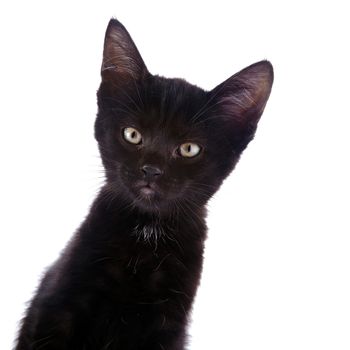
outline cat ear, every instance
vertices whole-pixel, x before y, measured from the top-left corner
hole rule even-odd
[[[247,131],[254,133],[258,122],[266,104],[270,94],[273,82],[273,68],[270,62],[266,61],[261,61],[250,66],[242,70],[229,78],[210,92],[210,96],[219,110],[215,112],[225,117],[225,119],[241,132]]]
[[[105,36],[103,57],[103,61],[101,71],[102,80],[107,81],[111,80],[116,83],[126,81],[132,79],[138,80],[145,76],[148,71],[138,50],[131,37],[123,25],[115,19],[111,19],[108,25]]]

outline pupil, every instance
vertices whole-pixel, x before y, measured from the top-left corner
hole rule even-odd
[[[188,145],[187,150],[188,153],[192,152],[191,151],[191,145]]]
[[[136,137],[136,133],[134,130],[131,135],[132,138],[135,138]]]

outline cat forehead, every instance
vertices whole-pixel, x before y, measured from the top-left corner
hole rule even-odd
[[[197,87],[192,85],[181,79],[169,79],[155,76],[148,80],[137,85],[131,85],[128,90],[119,95],[115,102],[121,104],[124,109],[127,104],[126,113],[124,113],[123,123],[130,123],[136,126],[141,125],[147,128],[176,128],[184,131],[193,127],[193,123],[194,118],[207,102],[207,96],[205,91]],[[119,96],[123,99],[118,101]]]
[[[188,83],[182,79],[169,79],[155,76],[150,85],[145,87],[148,97],[146,107],[148,107],[150,112],[159,118],[163,118],[168,121],[177,124],[185,123],[187,126],[191,121],[192,117],[204,106],[207,101],[207,93],[202,89]]]

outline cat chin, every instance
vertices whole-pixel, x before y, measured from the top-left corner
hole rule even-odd
[[[142,211],[149,212],[159,212],[162,206],[163,201],[161,196],[159,192],[156,188],[147,185],[138,186],[134,186],[129,189],[129,197],[132,201],[134,207],[136,207]]]
[[[146,186],[138,189],[138,194],[133,197],[133,202],[134,206],[138,208],[141,211],[147,213],[153,213],[165,215],[169,212],[170,204],[164,196],[164,194],[161,194],[156,190]]]
[[[136,208],[137,207],[141,212],[150,213],[155,213],[160,214],[160,212],[163,212],[165,207],[160,201],[155,199],[155,195],[150,195],[152,196],[143,195],[145,196],[139,196],[133,201]]]

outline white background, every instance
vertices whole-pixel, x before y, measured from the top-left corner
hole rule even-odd
[[[271,97],[261,121],[257,135],[233,173],[210,203],[209,232],[203,277],[194,308],[190,350],[217,349],[299,349],[350,349],[350,241],[349,206],[350,202],[349,41],[349,10],[345,1],[218,1],[169,1],[2,1],[0,7],[0,206],[0,267],[1,271],[0,326],[0,349],[10,349],[15,335],[16,326],[44,268],[53,261],[84,217],[103,179],[93,131],[104,32],[110,17],[115,16],[128,28],[151,72],[171,77],[181,77],[209,90],[243,67],[265,58],[274,63],[275,81]]]

